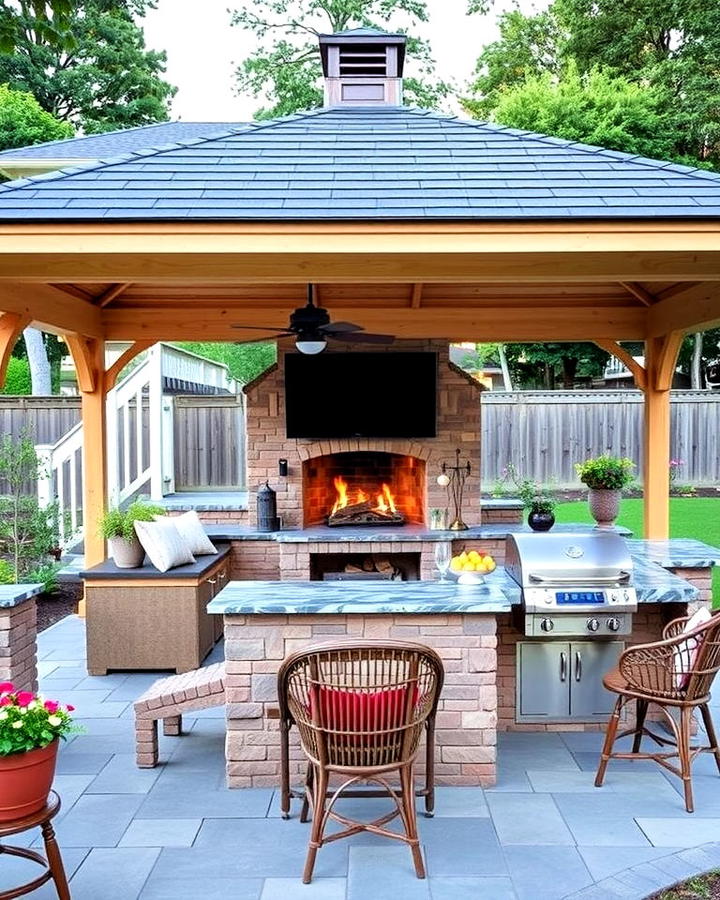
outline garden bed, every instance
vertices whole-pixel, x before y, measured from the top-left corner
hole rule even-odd
[[[69,615],[77,613],[78,603],[82,596],[82,584],[78,581],[60,582],[57,591],[42,594],[37,597],[37,608],[38,632],[42,631]]]

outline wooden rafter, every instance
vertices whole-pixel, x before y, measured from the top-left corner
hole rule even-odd
[[[111,366],[106,370],[104,378],[104,388],[106,392],[110,391],[115,385],[120,374],[127,364],[140,353],[152,346],[155,342],[147,340],[138,340],[125,350]]]
[[[653,305],[657,298],[643,287],[642,285],[634,282],[620,282],[621,286],[638,300],[645,306],[648,307]]]
[[[425,286],[421,283],[416,283],[412,285],[411,304],[411,308],[415,309],[419,309],[421,305],[422,301],[423,287]]]
[[[683,292],[681,296],[677,295],[660,300],[647,312],[647,336],[651,338],[662,336],[677,331],[699,331],[720,325],[720,285],[714,282],[698,283],[694,288]]]
[[[696,282],[679,282],[663,290],[658,293],[657,298],[659,301],[672,298],[673,297],[678,297],[697,288],[700,283]]]
[[[100,308],[104,308],[121,295],[130,287],[130,283],[119,283],[112,285],[99,295],[94,301],[96,306]]]
[[[79,333],[94,337],[102,337],[102,327],[100,311],[89,303],[69,295],[51,285],[19,282],[1,282],[0,287],[0,311],[29,317],[32,324],[45,331],[58,334]]]
[[[15,344],[25,328],[31,323],[29,317],[13,313],[5,313],[0,318],[0,388],[4,385],[10,358]]]
[[[645,391],[647,384],[647,376],[646,369],[637,362],[628,351],[615,341],[610,341],[598,340],[594,342],[604,350],[622,362],[632,374],[636,385],[640,390]]]

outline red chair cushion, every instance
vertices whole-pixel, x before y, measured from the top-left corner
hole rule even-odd
[[[333,732],[348,732],[345,738],[348,742],[369,745],[382,742],[387,736],[366,736],[357,733],[371,731],[391,731],[400,727],[405,721],[405,707],[408,688],[404,687],[381,691],[350,691],[322,686],[314,686],[310,695],[310,715],[319,726]],[[413,706],[417,699],[417,685],[413,685]]]

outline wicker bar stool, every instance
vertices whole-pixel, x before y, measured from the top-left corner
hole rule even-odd
[[[701,752],[712,752],[720,772],[720,752],[708,704],[711,684],[720,666],[720,613],[716,613],[705,623],[686,631],[690,616],[674,619],[663,629],[663,639],[653,643],[634,645],[621,654],[617,667],[603,678],[604,687],[618,695],[608,726],[595,781],[596,786],[602,786],[609,759],[652,759],[683,780],[685,803],[688,812],[694,811],[691,772],[693,759]],[[651,703],[656,705],[663,715],[674,739],[662,736],[651,730],[645,724],[648,707]],[[708,745],[691,746],[691,725],[693,712],[696,708],[700,711],[709,741]],[[619,719],[625,706],[636,701],[636,725],[618,734]],[[614,741],[630,734],[634,735],[632,750],[628,752],[613,751]],[[640,752],[640,746],[645,735],[661,747],[675,748],[653,752]],[[679,711],[677,718],[670,714],[673,708]],[[669,762],[677,757],[678,765]]]
[[[423,731],[429,718],[435,714],[444,676],[441,659],[432,649],[412,642],[369,641],[341,642],[310,647],[285,659],[277,676],[281,719],[297,725],[303,750],[309,761],[302,820],[306,822],[308,806],[312,811],[312,825],[303,883],[311,883],[317,850],[324,844],[365,831],[408,843],[418,878],[426,877],[417,832],[413,767]],[[379,785],[394,801],[395,809],[371,822],[358,822],[337,813],[333,807],[340,796],[358,795],[349,789],[361,782]],[[383,826],[400,816],[405,833],[393,832]],[[330,819],[346,827],[326,836],[325,831]],[[341,785],[331,793],[328,786],[332,775],[342,779]],[[393,788],[386,778],[395,773],[400,779],[400,791]]]

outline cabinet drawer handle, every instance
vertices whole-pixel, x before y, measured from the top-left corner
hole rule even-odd
[[[575,658],[575,674],[576,682],[580,682],[582,675],[582,658],[580,652],[576,651]]]
[[[560,681],[565,683],[567,675],[567,656],[565,652],[560,652]]]

